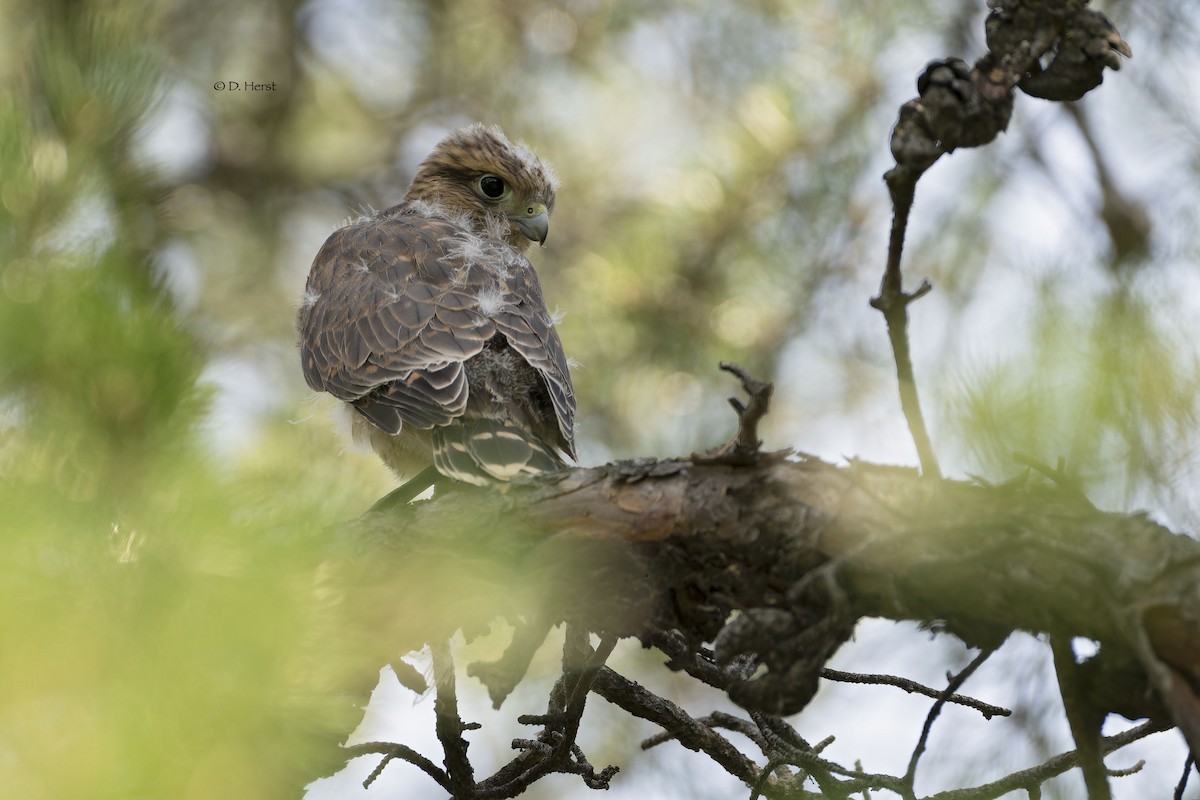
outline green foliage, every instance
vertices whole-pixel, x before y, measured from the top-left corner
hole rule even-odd
[[[980,466],[994,476],[1012,475],[1018,468],[1017,454],[1053,466],[1061,458],[1068,474],[1093,496],[1123,506],[1136,502],[1148,486],[1169,491],[1191,456],[1191,438],[1196,430],[1200,389],[1200,354],[1190,340],[1179,333],[1187,324],[1168,309],[1157,308],[1151,293],[1135,290],[1128,280],[1116,280],[1097,296],[1066,304],[1062,296],[1046,290],[1032,316],[1036,329],[1033,348],[1017,357],[991,364],[983,361],[965,370],[957,391],[947,395],[946,417]]]
[[[57,16],[51,8],[34,23],[11,10],[8,22],[30,31],[36,56],[30,71],[6,89],[0,102],[0,197],[4,214],[0,249],[0,506],[3,510],[0,582],[0,779],[7,793],[27,798],[283,796],[319,773],[354,720],[328,687],[339,660],[312,660],[315,639],[337,640],[315,615],[313,576],[324,547],[322,522],[348,509],[321,493],[320,470],[295,482],[304,495],[288,499],[255,485],[253,467],[229,475],[204,456],[198,431],[207,391],[197,385],[205,354],[157,274],[152,257],[164,238],[153,211],[157,193],[131,155],[131,132],[147,112],[158,79],[147,68],[144,21],[135,5],[122,5],[97,15]]]

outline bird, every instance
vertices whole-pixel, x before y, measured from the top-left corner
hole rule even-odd
[[[558,182],[555,174],[524,142],[511,142],[499,127],[476,124],[447,134],[420,164],[399,204],[346,225],[330,235],[313,260],[297,318],[302,369],[308,386],[342,400],[351,413],[351,431],[357,441],[367,440],[385,464],[413,489],[403,494],[405,502],[430,485],[446,486],[445,479],[479,486],[498,485],[519,476],[562,470],[575,455],[574,428],[576,401],[567,358],[536,274],[525,254],[531,245],[545,245]]]

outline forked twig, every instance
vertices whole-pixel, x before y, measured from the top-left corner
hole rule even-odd
[[[431,760],[406,745],[387,742],[369,742],[344,748],[348,759],[371,754],[380,754],[384,757],[362,784],[367,789],[379,776],[390,761],[400,759],[416,766],[428,775],[444,790],[451,791],[449,779],[445,772],[434,764]]]
[[[449,778],[450,788],[455,797],[464,800],[473,797],[475,784],[473,767],[467,755],[467,743],[461,736],[466,727],[459,716],[457,700],[455,666],[448,641],[431,643],[431,650],[435,687],[435,730],[444,752],[444,761]]]
[[[721,369],[738,377],[749,397],[748,405],[735,398],[729,398],[729,402],[739,416],[739,427],[735,441],[737,450],[756,452],[761,444],[757,434],[757,428],[760,421],[768,412],[770,399],[773,392],[773,384],[758,380],[752,376],[743,368],[731,362],[720,362]]]
[[[732,362],[720,362],[719,368],[734,375],[740,380],[743,390],[748,394],[748,401],[744,403],[736,397],[729,398],[728,402],[738,415],[738,429],[735,435],[725,444],[704,454],[695,454],[691,457],[695,463],[748,465],[754,463],[760,455],[761,442],[758,437],[758,425],[768,412],[770,400],[774,389],[773,383],[757,380],[747,370]],[[769,454],[776,457],[789,454],[791,450]]]
[[[919,761],[926,748],[929,735],[934,722],[948,700],[985,661],[995,652],[995,648],[989,648],[981,651],[965,668],[953,677],[936,701],[927,716],[917,744],[911,756],[904,778],[904,782],[908,792],[908,797],[912,796],[916,770]]]
[[[914,292],[907,293],[902,289],[901,258],[917,181],[927,167],[921,166],[898,165],[885,175],[893,207],[893,211],[886,266],[879,293],[869,303],[884,315],[896,367],[902,409],[911,432],[921,465],[923,476],[940,480],[941,473],[922,414],[913,371],[908,334],[908,305],[928,293],[933,288],[928,281],[923,281]]]

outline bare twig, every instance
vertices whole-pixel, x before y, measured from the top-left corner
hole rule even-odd
[[[743,676],[734,676],[729,673],[739,667],[734,663],[724,669],[715,663],[711,651],[703,647],[692,649],[681,634],[673,631],[658,631],[651,638],[651,643],[671,658],[666,664],[673,669],[682,669],[693,677],[712,687],[725,690],[732,681]]]
[[[752,711],[749,716],[757,728],[758,736],[752,738],[769,759],[779,757],[808,771],[829,797],[839,797],[841,791],[832,775],[836,766],[819,758],[817,754],[832,741],[832,736],[814,747],[798,734],[792,726],[779,717]],[[745,679],[748,672],[753,669],[753,663],[737,661],[723,668],[718,666],[705,648],[690,649],[681,636],[668,632],[660,632],[653,640],[656,645],[671,657],[670,665],[683,670],[710,686],[726,691],[732,685]]]
[[[883,674],[853,673],[824,668],[821,672],[821,677],[832,681],[861,684],[885,685],[900,688],[909,693],[921,694],[933,698],[940,698],[943,692],[902,677]],[[972,708],[980,712],[987,720],[995,716],[1011,716],[1011,710],[986,703],[965,695],[954,694],[947,698],[947,702]]]
[[[756,780],[759,771],[757,766],[727,740],[711,728],[697,721],[676,704],[649,691],[640,685],[605,667],[600,670],[593,685],[593,690],[606,700],[636,717],[650,721],[673,733],[680,743],[689,749],[701,751],[728,773],[750,785]]]
[[[716,711],[706,716],[696,718],[696,721],[715,729],[726,729],[740,734],[751,740],[757,746],[765,752],[768,748],[768,744],[757,727],[752,722],[721,711]],[[677,737],[675,732],[665,730],[643,740],[640,745],[641,749],[647,750],[670,741],[674,741]]]
[[[1183,771],[1179,781],[1174,791],[1173,800],[1183,800],[1183,796],[1187,786],[1194,763],[1193,756],[1189,753],[1185,759]]]
[[[571,772],[580,776],[588,788],[595,790],[607,790],[612,777],[619,772],[619,767],[612,765],[606,767],[597,774],[578,744],[574,744],[571,749],[573,758]]]
[[[1144,759],[1140,759],[1130,767],[1117,769],[1107,769],[1107,775],[1111,777],[1127,777],[1135,774],[1141,771],[1144,767],[1146,763]]]
[[[563,759],[573,745],[581,720],[584,708],[592,683],[614,649],[617,639],[615,635],[609,634],[602,638],[594,652],[589,653],[589,657],[581,669],[571,668],[573,681],[569,687],[566,704],[563,710],[566,720],[562,736],[556,748],[556,756]],[[586,642],[587,634],[583,631],[584,647],[590,648]]]
[[[908,305],[930,291],[932,286],[924,280],[915,292],[909,293],[903,291],[900,265],[909,216],[914,198],[916,183],[926,167],[899,165],[885,175],[893,207],[893,215],[886,266],[879,293],[869,303],[884,315],[896,366],[902,410],[906,418],[918,453],[923,475],[933,479],[941,479],[941,472],[924,421],[915,382],[908,338]]]
[[[917,744],[912,754],[904,777],[905,787],[907,791],[906,796],[912,797],[916,770],[919,761],[926,747],[932,725],[948,700],[985,661],[995,652],[995,647],[983,650],[961,671],[950,680],[946,688],[938,697],[927,716]]]
[[[758,437],[758,425],[767,413],[774,386],[770,383],[756,379],[743,368],[730,362],[720,362],[719,368],[734,375],[740,380],[743,390],[748,394],[748,402],[744,403],[736,397],[728,397],[728,402],[738,415],[738,430],[732,439],[722,446],[703,454],[693,454],[693,460],[699,463],[753,464],[759,455],[759,449],[762,443]],[[779,456],[791,454],[791,449],[771,455]]]
[[[1055,756],[1036,766],[1013,773],[993,782],[974,787],[951,790],[928,796],[924,800],[993,800],[1011,792],[1024,789],[1030,790],[1078,765],[1078,754],[1073,750]],[[1161,722],[1149,720],[1133,728],[1101,739],[1101,754],[1107,754],[1163,729]]]
[[[776,752],[785,753],[796,751],[804,753],[816,753],[816,749],[790,725],[780,717],[759,712],[750,712],[750,716],[767,742],[770,749]]]
[[[524,715],[517,719],[524,724],[541,724],[547,728],[536,740],[515,739],[511,745],[523,753],[487,780],[479,784],[480,796],[501,798],[514,796],[550,772],[566,772],[580,775],[591,788],[604,788],[618,768],[610,766],[597,775],[575,744],[586,700],[593,683],[616,644],[617,638],[612,635],[606,636],[594,652],[587,643],[587,633],[575,626],[568,626],[567,637],[564,647],[564,671],[551,693],[547,715]],[[578,660],[581,655],[584,663],[581,668]]]
[[[788,763],[786,758],[778,757],[772,759],[762,768],[758,777],[751,787],[751,792],[749,800],[758,800],[762,793],[763,788],[770,777],[772,772]]]
[[[849,788],[834,775],[841,770],[840,766],[819,757],[819,753],[833,741],[831,736],[814,747],[795,731],[793,727],[778,717],[752,711],[751,718],[756,723],[770,747],[765,753],[770,756],[778,754],[788,762],[801,768],[816,781],[821,790],[822,796],[831,800],[842,800],[849,797]]]
[[[466,800],[475,796],[474,770],[467,755],[467,743],[462,737],[464,726],[458,712],[456,690],[455,666],[448,641],[431,643],[431,651],[435,685],[435,730],[444,752],[444,761],[449,779],[450,789],[458,800]]]
[[[822,789],[823,796],[835,798],[844,796],[845,790],[833,775],[842,768],[818,757],[818,753],[832,742],[832,737],[813,747],[782,718],[752,710],[750,716],[760,735],[754,739],[768,759],[780,758],[807,771]],[[717,665],[710,654],[704,648],[690,649],[681,636],[667,632],[660,632],[653,640],[656,645],[671,657],[670,665],[683,670],[710,686],[726,691],[732,685],[745,679],[747,670],[754,668],[752,663],[735,662],[724,668]]]
[[[861,793],[864,800],[871,800],[871,797],[869,788],[862,788]],[[863,769],[861,760],[855,760],[855,769],[861,772]]]
[[[381,754],[385,756],[362,784],[367,789],[378,777],[386,765],[393,759],[400,759],[416,766],[428,775],[446,791],[450,791],[449,777],[429,759],[409,747],[402,744],[383,742],[369,742],[344,748],[349,759],[371,754]]]
[[[757,425],[768,411],[770,398],[773,392],[773,384],[757,380],[743,368],[730,362],[720,362],[720,368],[738,377],[749,397],[748,405],[735,398],[729,398],[729,402],[739,416],[739,427],[736,439],[736,449],[749,452],[756,452],[761,443],[757,435]]]

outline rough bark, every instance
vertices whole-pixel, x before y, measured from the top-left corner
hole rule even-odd
[[[498,615],[527,622],[526,643],[511,650],[532,650],[549,626],[563,618],[591,630],[650,639],[664,631],[677,630],[693,648],[712,641],[718,663],[749,655],[767,668],[729,688],[730,697],[751,710],[784,715],[801,710],[816,690],[819,670],[863,616],[914,620],[986,649],[1016,630],[1096,640],[1100,653],[1080,666],[1080,691],[1094,710],[1180,726],[1195,753],[1200,737],[1197,689],[1200,684],[1200,541],[1165,529],[1145,515],[1100,512],[1076,491],[1032,480],[997,487],[919,478],[914,471],[858,462],[842,468],[817,460],[764,455],[736,465],[718,459],[642,460],[564,472],[555,479],[494,492],[464,490],[388,513],[368,515],[343,538],[358,555],[341,562],[354,570],[355,594],[398,625],[387,649],[414,647],[459,627],[479,631]],[[518,652],[476,670],[499,702],[521,676],[529,659]]]

